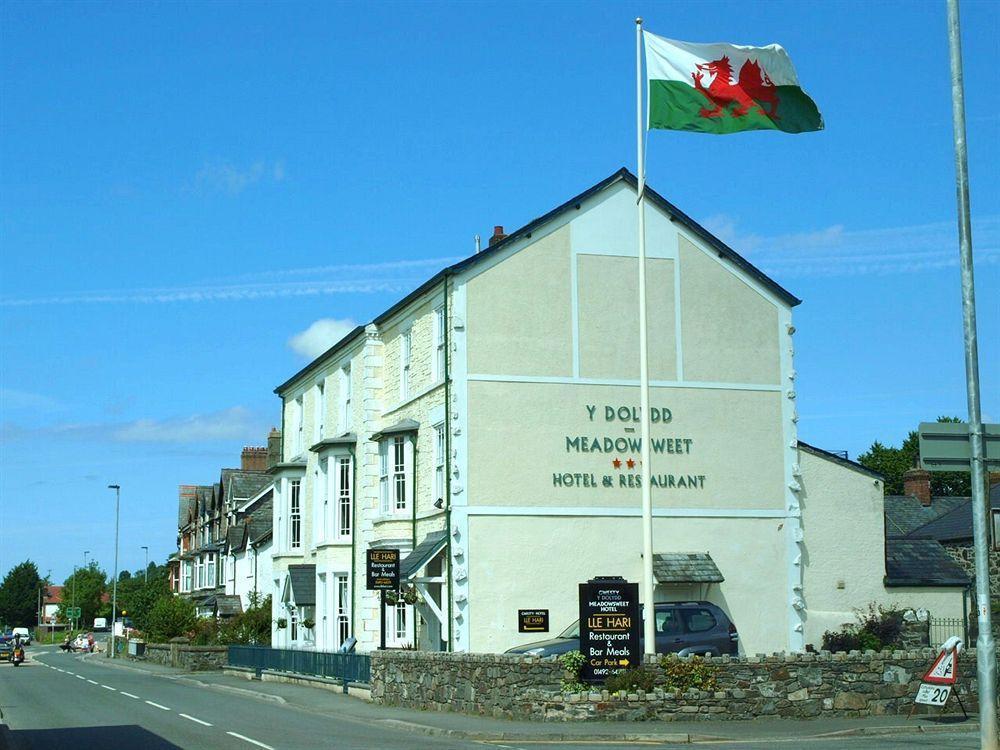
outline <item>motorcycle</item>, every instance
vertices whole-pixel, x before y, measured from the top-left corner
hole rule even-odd
[[[15,667],[20,665],[25,659],[24,648],[19,645],[14,647],[11,659],[12,662]]]

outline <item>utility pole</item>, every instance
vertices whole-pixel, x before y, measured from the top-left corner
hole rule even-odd
[[[109,489],[114,489],[116,496],[115,523],[115,544],[114,567],[112,604],[112,616],[111,651],[112,657],[115,655],[116,635],[117,599],[118,561],[119,519],[120,497],[120,484],[107,485]]]
[[[978,625],[977,652],[980,740],[981,750],[993,750],[997,747],[996,664],[994,639],[992,635],[988,537],[988,493],[984,492],[987,478],[980,396],[975,295],[972,250],[969,187],[960,24],[958,0],[947,0],[957,198],[965,360],[969,417],[968,424],[971,453],[970,463]]]

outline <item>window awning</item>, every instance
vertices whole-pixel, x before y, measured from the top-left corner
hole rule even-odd
[[[662,553],[653,555],[653,573],[658,583],[720,583],[725,580],[709,553]]]
[[[312,452],[320,452],[327,449],[339,447],[352,447],[356,445],[357,441],[357,434],[349,432],[339,436],[324,439],[311,446],[309,449]]]
[[[400,579],[411,579],[444,548],[447,540],[446,532],[442,530],[428,534],[400,563]]]
[[[292,600],[296,606],[313,606],[316,602],[315,588],[316,578],[316,565],[288,565],[288,573]]]
[[[391,426],[374,433],[371,438],[372,441],[378,441],[385,437],[400,434],[415,432],[419,430],[419,422],[411,419],[404,419]]]

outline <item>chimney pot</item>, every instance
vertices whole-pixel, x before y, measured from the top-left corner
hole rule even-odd
[[[268,452],[266,447],[259,447],[247,446],[243,448],[241,459],[241,469],[244,471],[264,471],[268,468],[267,461]]]
[[[489,246],[491,247],[497,243],[505,239],[508,235],[504,233],[504,227],[501,225],[495,225],[493,234],[489,241]]]
[[[904,490],[904,495],[914,496],[924,506],[930,506],[932,503],[931,495],[930,472],[917,468],[911,468],[905,472],[903,476]]]

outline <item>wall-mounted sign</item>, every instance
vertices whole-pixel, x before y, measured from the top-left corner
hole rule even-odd
[[[518,629],[520,633],[549,632],[549,610],[545,609],[520,609],[518,612]]]
[[[400,550],[396,549],[368,549],[367,554],[367,590],[399,590],[399,583]]]
[[[637,583],[630,583],[619,577],[594,578],[579,585],[580,637],[580,649],[585,658],[581,673],[581,681],[587,683],[602,683],[611,675],[641,665],[641,646],[640,641],[641,621]]]

